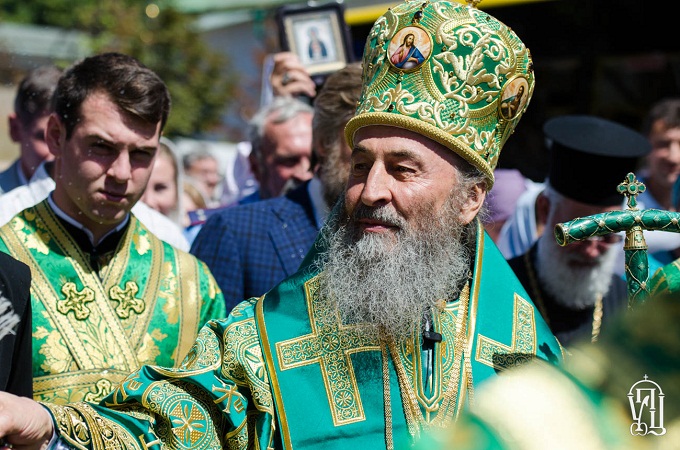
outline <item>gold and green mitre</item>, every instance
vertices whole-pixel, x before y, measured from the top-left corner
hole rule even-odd
[[[350,120],[345,129],[348,144],[352,147],[355,133],[359,128],[370,125],[390,125],[417,132],[451,149],[485,174],[491,188],[494,180],[493,174],[502,147],[515,128],[527,107],[534,88],[533,64],[529,50],[511,29],[490,15],[474,7],[447,1],[422,1],[407,1],[392,8],[376,21],[367,38],[363,61],[363,90],[355,117]]]

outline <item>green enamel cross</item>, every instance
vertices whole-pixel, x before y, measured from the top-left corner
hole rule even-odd
[[[646,187],[643,183],[638,181],[633,173],[629,173],[624,180],[624,181],[617,186],[617,191],[626,197],[627,197],[627,205],[629,210],[637,210],[637,195],[641,194],[646,191]]]
[[[621,211],[613,211],[575,219],[555,226],[555,237],[559,245],[564,246],[576,241],[585,240],[595,236],[602,236],[623,231],[626,235],[624,244],[625,258],[625,271],[630,307],[643,303],[649,294],[647,285],[649,277],[647,247],[642,230],[653,231],[680,232],[680,213],[654,209],[638,210],[637,205],[637,196],[646,190],[645,185],[637,180],[633,173],[629,173],[617,187],[617,191],[626,197],[628,209]]]

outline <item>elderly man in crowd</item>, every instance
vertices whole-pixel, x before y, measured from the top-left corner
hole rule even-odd
[[[392,448],[406,446],[418,439],[422,430],[451,424],[470,401],[477,386],[513,364],[537,357],[557,362],[561,357],[561,348],[477,219],[492,180],[499,152],[525,110],[534,85],[533,66],[528,49],[510,29],[485,12],[453,2],[410,1],[397,5],[379,18],[369,34],[363,62],[363,91],[356,114],[344,129],[352,155],[344,200],[337,205],[299,270],[263,296],[239,303],[226,320],[214,321],[203,329],[193,349],[179,369],[148,367],[133,373],[102,404],[40,405],[7,394],[0,397],[0,434],[11,442],[44,443],[53,438],[85,449],[107,445],[140,448],[159,444],[188,448]],[[388,57],[408,33],[417,33],[425,53],[423,62],[408,71],[393,66]],[[500,102],[516,93],[521,84],[527,93],[515,113],[501,117]]]
[[[259,184],[259,190],[239,202],[249,203],[254,201],[276,197],[284,193],[289,189],[312,178],[311,158],[312,148],[312,126],[313,108],[300,100],[287,96],[276,96],[273,101],[260,109],[249,122],[249,136],[251,147],[249,158],[252,172]]]
[[[596,237],[561,247],[557,244],[553,231],[556,224],[577,218],[621,209],[624,198],[616,189],[628,173],[635,170],[640,159],[649,153],[650,146],[646,138],[630,128],[595,116],[568,115],[552,118],[545,123],[544,132],[549,143],[549,175],[543,192],[537,199],[537,214],[546,224],[546,230],[528,252],[509,260],[510,265],[562,345],[570,345],[579,339],[597,340],[600,333],[620,311],[625,310],[628,302],[625,282],[616,272],[616,267],[624,258],[619,242],[624,238],[619,234]]]
[[[353,63],[330,75],[314,101],[313,137],[315,153],[319,162],[312,179],[282,196],[254,203],[225,208],[211,217],[193,242],[191,252],[208,265],[223,292],[229,310],[244,299],[262,295],[286,277],[295,273],[314,241],[318,232],[324,223],[331,207],[342,193],[348,177],[350,152],[342,133],[347,122],[354,114],[361,90],[361,68],[359,63]]]

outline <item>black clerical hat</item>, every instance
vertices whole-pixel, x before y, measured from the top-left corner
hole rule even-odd
[[[624,197],[617,192],[617,187],[624,179],[627,173],[636,171],[639,158],[649,153],[651,149],[650,143],[644,136],[630,128],[598,117],[581,115],[569,115],[552,118],[546,122],[543,129],[547,140],[550,154],[549,183],[556,191],[569,198],[584,203],[601,206],[612,206],[624,203]]]

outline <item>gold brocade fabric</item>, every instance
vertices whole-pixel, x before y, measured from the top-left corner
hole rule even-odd
[[[318,294],[318,277],[322,272],[312,256],[294,276],[283,281],[262,297],[241,302],[225,320],[210,321],[199,334],[195,344],[179,367],[145,366],[125,378],[114,391],[99,404],[45,405],[52,413],[62,440],[77,448],[189,448],[266,449],[281,448],[338,450],[373,448],[408,448],[429,430],[448,426],[468,407],[478,386],[514,365],[539,357],[557,364],[562,359],[561,349],[498,250],[491,243],[485,249],[480,225],[474,268],[470,281],[457,300],[444,305],[433,320],[432,330],[442,335],[442,341],[433,345],[432,363],[423,348],[421,334],[398,344],[382,339],[361,324],[346,324],[329,311],[328,299]]]
[[[154,236],[132,216],[127,230],[99,275],[90,265],[88,255],[82,252],[51,210],[46,201],[20,213],[0,230],[0,249],[29,265],[32,273],[33,353],[34,399],[58,403],[101,400],[128,374],[146,363],[173,367],[187,354],[200,328],[209,319],[227,316],[222,295],[206,266],[191,255],[175,249]]]

